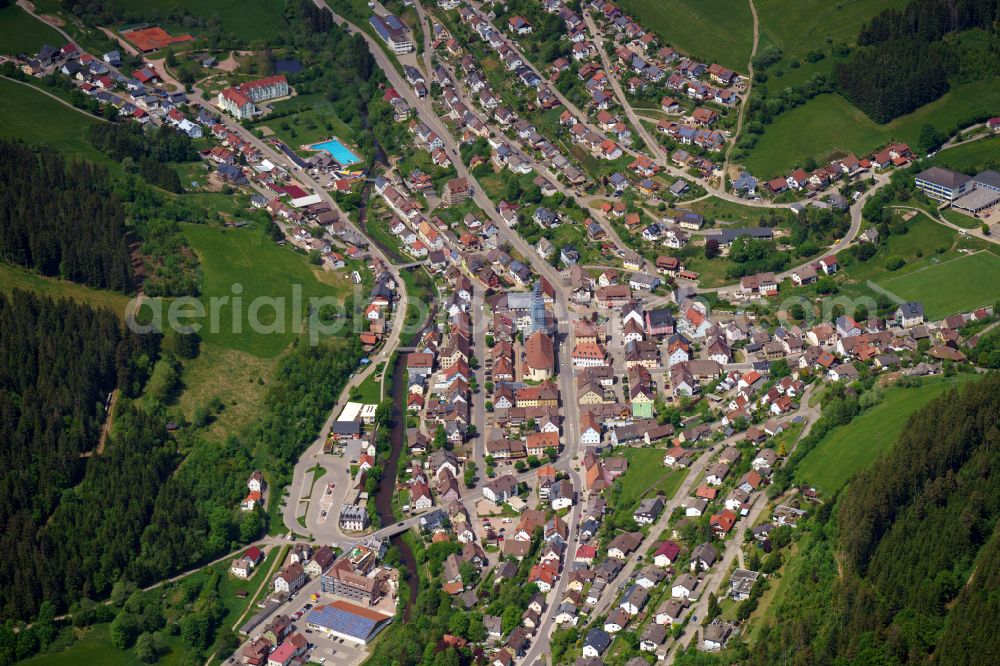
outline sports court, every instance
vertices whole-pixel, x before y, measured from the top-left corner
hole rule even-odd
[[[181,43],[194,40],[194,36],[187,34],[173,36],[159,26],[149,26],[122,32],[123,37],[133,44],[143,53],[148,53],[156,51],[176,43]]]

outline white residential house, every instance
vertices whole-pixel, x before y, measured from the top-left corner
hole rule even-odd
[[[671,589],[671,593],[674,598],[689,598],[697,588],[698,582],[696,578],[688,573],[684,573],[674,583]]]
[[[600,445],[602,437],[600,427],[596,427],[593,425],[589,425],[581,434],[581,444],[586,445],[596,446]]]
[[[254,471],[248,479],[247,485],[250,492],[262,492],[265,484],[261,471]]]
[[[273,581],[274,591],[278,593],[290,594],[298,590],[305,582],[305,573],[303,567],[298,563],[294,563],[285,567],[280,573],[276,575]]]
[[[254,566],[253,562],[249,558],[244,557],[233,560],[229,571],[237,578],[243,579],[247,579],[252,573]]]

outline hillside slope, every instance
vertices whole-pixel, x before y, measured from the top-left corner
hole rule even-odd
[[[802,534],[800,554],[788,573],[788,590],[776,603],[776,623],[763,628],[746,661],[753,664],[785,663],[820,664],[845,663],[990,663],[990,656],[981,650],[983,633],[999,615],[994,591],[1000,572],[1000,535],[996,532],[1000,511],[1000,427],[1000,375],[992,375],[959,391],[949,393],[925,406],[909,420],[892,451],[870,469],[857,475],[833,506],[823,507]]]

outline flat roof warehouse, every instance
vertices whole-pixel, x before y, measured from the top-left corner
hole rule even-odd
[[[306,624],[311,628],[338,637],[356,641],[363,645],[368,643],[392,620],[392,616],[361,606],[337,599],[328,604],[318,606],[311,610],[306,617]]]
[[[952,204],[953,207],[969,211],[973,213],[977,213],[994,205],[1000,200],[1000,192],[986,189],[977,188],[956,200]]]

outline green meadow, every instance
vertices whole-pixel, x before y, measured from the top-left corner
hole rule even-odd
[[[878,456],[887,451],[895,444],[907,420],[911,414],[947,389],[956,387],[976,376],[971,374],[948,378],[936,377],[925,381],[921,386],[914,388],[893,387],[885,390],[882,402],[866,411],[848,424],[834,429],[805,457],[799,466],[796,475],[799,481],[814,485],[828,495],[835,492],[848,481],[855,472],[872,464]],[[907,442],[900,442],[904,447]]]
[[[276,357],[305,328],[307,303],[311,297],[333,297],[341,301],[350,292],[351,282],[346,276],[327,273],[310,265],[305,257],[288,247],[280,247],[264,234],[252,229],[224,229],[202,225],[183,224],[184,233],[201,262],[203,279],[201,301],[207,314],[200,334],[204,342],[266,358]],[[216,298],[217,325],[213,328],[207,315],[213,307]],[[272,299],[274,303],[284,303],[282,308],[259,301],[256,307],[253,303],[257,298]],[[257,332],[251,326],[251,316],[263,326]]]
[[[674,0],[668,3],[661,0],[623,0],[618,4],[642,25],[655,33],[668,44],[687,54],[711,63],[715,62],[740,72],[746,72],[753,41],[753,24],[748,2],[728,0]]]
[[[988,163],[1000,164],[1000,136],[990,136],[939,151],[932,159],[932,162],[937,165],[961,171],[978,171],[986,167]]]
[[[929,319],[938,320],[955,313],[964,312],[995,303],[1000,297],[1000,256],[986,251],[971,253],[951,260],[932,264],[907,274],[880,280],[877,285],[907,300],[915,300],[923,303],[926,315]]]
[[[1000,79],[995,78],[956,86],[941,98],[886,124],[877,124],[838,94],[822,94],[796,108],[781,114],[766,129],[751,152],[742,162],[755,176],[769,178],[783,174],[811,157],[823,165],[832,154],[852,152],[860,156],[873,152],[875,148],[896,139],[916,146],[921,127],[928,123],[945,132],[971,118],[994,112],[1000,107]]]
[[[823,0],[799,0],[792,6],[785,0],[754,0],[759,17],[762,40],[778,45],[782,48],[785,57],[801,57],[813,50],[823,50],[828,48],[828,42],[854,44],[861,26],[884,9],[905,6],[909,0],[882,0],[876,3],[869,0],[841,0],[837,2],[827,2]]]
[[[88,127],[101,122],[85,112],[68,107],[32,86],[0,78],[0,137],[24,140],[28,144],[52,146],[71,157],[80,157],[109,166],[114,163],[87,142],[86,133]]]
[[[30,15],[20,7],[12,3],[0,9],[0,53],[11,55],[26,54],[35,54],[45,43],[55,47],[61,47],[66,40],[52,27]]]
[[[43,276],[21,267],[0,263],[0,292],[8,293],[17,290],[29,291],[53,299],[67,298],[76,302],[88,304],[93,307],[108,308],[123,318],[130,297],[120,293],[92,288],[65,280]]]

